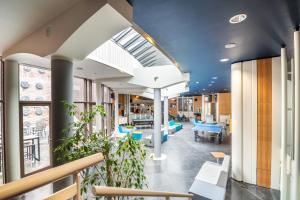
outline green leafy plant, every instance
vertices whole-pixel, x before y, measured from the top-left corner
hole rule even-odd
[[[97,165],[84,170],[81,173],[82,179],[81,192],[86,194],[90,185],[103,185],[115,187],[134,188],[143,188],[146,184],[146,178],[144,174],[144,162],[146,158],[146,151],[141,141],[133,140],[131,133],[122,138],[116,139],[110,136],[110,134],[104,131],[93,131],[88,129],[89,125],[95,120],[97,115],[106,116],[106,115],[103,105],[97,105],[86,112],[80,112],[80,119],[69,124],[68,128],[64,130],[64,134],[68,135],[70,132],[74,132],[72,136],[63,138],[59,146],[55,150],[59,162],[66,162],[76,160],[86,156],[101,152],[105,159]],[[77,112],[77,107],[73,104],[69,104],[65,102],[65,107],[67,108],[69,115],[74,117]],[[116,199],[122,199],[125,197],[119,197]]]

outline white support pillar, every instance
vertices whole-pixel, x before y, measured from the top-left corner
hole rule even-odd
[[[154,88],[154,159],[158,159],[161,158],[161,139],[162,141],[161,134],[161,113],[161,89],[157,88]]]
[[[4,108],[5,138],[4,136],[5,142],[5,162],[6,178],[7,182],[15,181],[21,178],[20,171],[20,145],[19,122],[19,66],[17,61],[11,60],[5,60],[4,67]]]
[[[287,183],[286,164],[287,149],[286,151],[287,133],[287,55],[286,48],[281,48],[281,92],[282,90],[281,99],[282,102],[281,107],[281,111],[282,115],[281,122],[281,176],[280,181],[281,179],[280,186],[280,195],[281,195],[280,199],[287,199]]]
[[[130,109],[131,111],[130,104],[131,106],[130,99],[130,94],[127,94],[126,97],[126,110],[127,122],[129,125],[130,121]]]
[[[206,115],[205,100],[205,96],[203,93],[202,97],[202,101],[201,104],[202,102],[202,106],[201,109],[202,107],[201,112],[201,121],[205,121]]]
[[[294,34],[294,49],[295,69],[295,113],[294,128],[295,132],[294,151],[294,163],[295,161],[294,170],[295,174],[293,178],[293,181],[291,191],[291,196],[293,200],[297,200],[300,195],[300,189],[299,191],[300,185],[300,134],[300,35],[299,31],[295,31]]]
[[[164,98],[164,124],[165,132],[169,133],[168,132],[168,120],[169,122],[168,118],[169,116],[168,109],[168,98],[166,95]]]
[[[114,117],[114,133],[116,134],[118,133],[119,119],[119,101],[118,92],[115,91],[114,94],[115,99],[114,100],[114,112],[115,110]]]
[[[103,87],[101,83],[100,82],[96,82],[96,104],[101,105],[103,105]],[[103,120],[101,116],[99,115],[97,115],[96,118],[96,131],[101,131],[103,128]]]
[[[242,181],[243,179],[243,150],[242,123],[242,63],[238,63],[231,65],[231,85],[232,113],[232,178],[233,178],[238,181]]]

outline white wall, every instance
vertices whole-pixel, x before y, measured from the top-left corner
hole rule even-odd
[[[257,152],[257,64],[256,60],[232,64],[231,69],[232,86],[231,88],[232,102],[232,177],[237,180],[253,184],[256,184]],[[271,188],[276,189],[280,189],[280,158],[281,136],[281,70],[280,57],[272,58],[272,98],[272,124],[272,149],[271,172]]]
[[[280,189],[280,166],[281,144],[281,119],[282,115],[281,110],[281,62],[280,57],[275,57],[277,58],[272,58],[272,151],[271,172],[271,188],[278,189]]]
[[[248,182],[246,183],[256,184],[256,176],[257,144],[257,69],[257,64],[255,60],[253,61],[242,62],[242,69],[243,73],[242,78],[242,88],[243,112],[242,118],[243,122],[243,128],[242,126],[243,134],[243,181]]]
[[[240,63],[236,63],[231,66],[231,89],[232,117],[232,177],[238,181],[242,181],[243,179],[243,152],[242,148],[243,144],[242,125],[242,64]]]

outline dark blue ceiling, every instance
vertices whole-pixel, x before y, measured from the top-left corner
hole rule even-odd
[[[179,63],[184,72],[191,72],[190,91],[187,95],[198,93],[202,93],[202,89],[205,88],[207,92],[221,92],[225,89],[230,90],[230,64],[235,62],[260,58],[276,56],[280,55],[280,49],[282,45],[287,45],[289,55],[292,55],[293,36],[293,32],[300,23],[300,0],[129,0],[134,10],[134,22],[155,39],[159,45]],[[237,24],[229,24],[230,17],[241,13],[247,14],[247,18],[244,22]],[[230,49],[225,49],[224,45],[231,42],[236,43],[237,47]],[[219,77],[212,86],[208,86],[214,76]],[[222,58],[229,58],[230,62],[222,63],[219,60]]]

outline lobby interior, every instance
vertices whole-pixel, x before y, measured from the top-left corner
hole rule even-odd
[[[300,0],[248,0],[244,1],[152,0],[27,0],[23,1],[11,0],[0,2],[0,199],[143,199],[177,199],[250,200],[255,199],[298,200],[300,195],[300,33]]]

